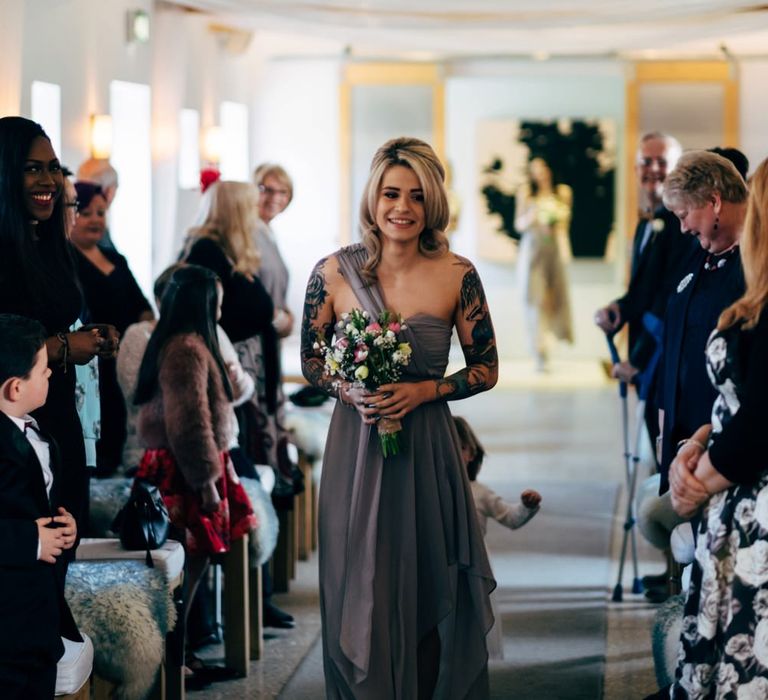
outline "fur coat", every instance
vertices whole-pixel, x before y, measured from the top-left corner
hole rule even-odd
[[[158,390],[153,398],[141,407],[138,423],[138,431],[145,446],[150,449],[166,448],[170,451],[189,486],[195,491],[212,484],[222,475],[220,453],[228,449],[232,435],[231,404],[225,391],[220,369],[199,335],[191,333],[175,335],[167,341],[160,354],[159,363]]]

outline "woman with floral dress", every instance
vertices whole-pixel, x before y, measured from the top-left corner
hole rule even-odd
[[[699,512],[695,562],[685,607],[677,673],[669,698],[762,699],[768,697],[768,467],[763,432],[768,420],[768,318],[764,313],[768,296],[768,163],[764,160],[752,179],[748,209],[741,244],[746,287],[745,295],[724,311],[708,342],[706,353],[709,376],[719,393],[712,410],[712,423],[701,427],[683,443],[669,471],[673,506],[680,515],[688,518]],[[697,224],[703,236],[717,223],[716,202]]]

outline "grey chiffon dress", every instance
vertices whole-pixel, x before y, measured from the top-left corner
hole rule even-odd
[[[488,698],[486,634],[494,623],[489,596],[495,586],[460,453],[460,444],[447,403],[440,400],[422,405],[402,419],[401,453],[383,460],[375,426],[364,425],[355,409],[337,403],[331,422],[325,450],[319,500],[320,589],[326,693],[330,700],[415,700],[417,696],[417,649],[420,641],[436,631],[440,642],[439,669],[433,699]],[[401,382],[442,378],[447,367],[452,324],[424,313],[408,319],[404,334],[414,350]],[[385,307],[377,285],[366,286],[358,273],[368,254],[361,245],[350,246],[337,253],[342,273],[353,288],[361,308],[376,315]]]

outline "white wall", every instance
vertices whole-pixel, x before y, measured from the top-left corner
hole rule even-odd
[[[294,199],[286,211],[272,222],[280,248],[291,269],[289,305],[300,320],[306,283],[311,270],[317,260],[339,248],[340,204],[339,84],[341,72],[340,63],[334,59],[316,60],[272,60],[265,68],[255,119],[254,160],[257,164],[264,161],[277,162],[284,166],[294,181]]]
[[[62,160],[74,168],[88,156],[88,118],[91,113],[109,111],[109,82],[115,79],[148,84],[152,87],[153,127],[153,265],[155,274],[174,258],[196,210],[199,193],[177,189],[177,111],[182,107],[200,110],[202,127],[218,122],[218,104],[224,99],[249,105],[252,136],[249,146],[251,166],[268,159],[282,163],[295,179],[296,199],[273,224],[291,269],[290,305],[300,314],[305,282],[314,261],[339,246],[339,91],[341,59],[280,59],[269,56],[278,47],[272,35],[256,33],[250,46],[236,50],[210,31],[205,15],[184,12],[147,0],[0,0],[0,43],[5,49],[0,68],[0,112],[29,114],[31,81],[41,80],[62,85]],[[480,203],[473,143],[476,126],[481,119],[517,117],[598,116],[615,118],[623,135],[624,111],[624,68],[618,61],[602,60],[531,62],[492,60],[446,65],[447,156],[453,166],[454,186],[463,203],[462,217],[453,242],[456,250],[475,259],[474,223]],[[618,294],[624,284],[621,261],[613,268],[578,262],[572,272],[577,341],[573,348],[559,348],[562,357],[593,357],[603,354],[602,339],[589,320],[594,307]],[[768,131],[763,127],[768,109],[768,59],[746,59],[740,62],[742,146],[755,167],[768,153]],[[515,296],[513,268],[477,260],[494,313],[502,356],[515,357],[526,354],[519,305]],[[149,45],[128,45],[125,40],[125,11],[142,8],[150,13],[153,34]],[[624,202],[624,164],[618,172],[618,202]],[[619,221],[620,232],[635,222]]]
[[[766,125],[768,121],[768,58],[744,60],[740,65],[740,126],[741,148],[750,160],[750,172],[754,172],[755,168],[768,156],[768,129]]]
[[[128,45],[125,39],[125,14],[128,9],[141,9],[152,13],[152,0],[112,0],[105,2],[90,0],[20,0],[24,7],[21,100],[21,114],[30,114],[30,90],[33,79],[59,84],[62,88],[62,162],[74,169],[89,156],[88,133],[90,113],[109,113],[109,84],[112,79],[149,84],[150,78],[151,45]]]

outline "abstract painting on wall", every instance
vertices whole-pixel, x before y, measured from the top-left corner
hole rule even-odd
[[[479,191],[478,254],[485,259],[500,262],[514,260],[517,242],[522,232],[515,228],[515,204],[521,189],[529,186],[528,164],[535,158],[544,160],[551,171],[554,186],[566,185],[572,193],[572,208],[568,234],[573,258],[607,259],[615,222],[616,126],[611,119],[591,119],[563,118],[550,121],[517,119],[483,120],[478,123],[476,146]]]

